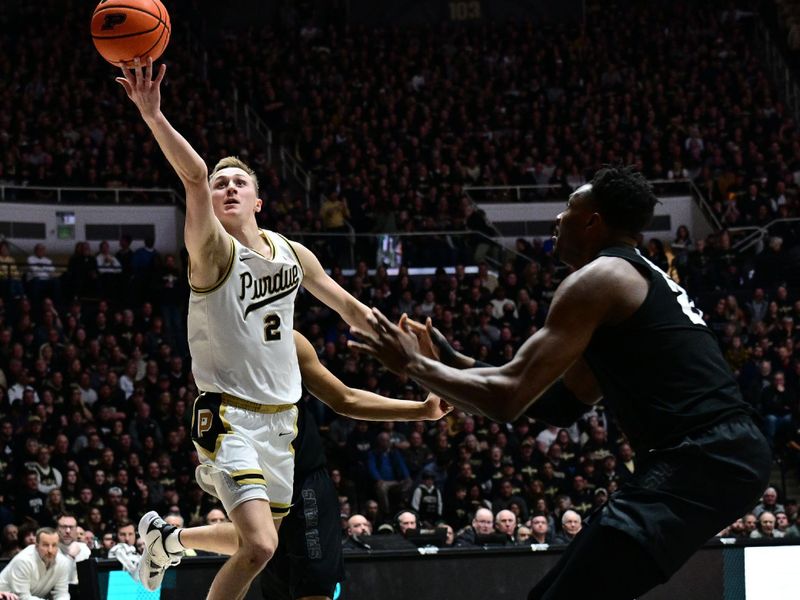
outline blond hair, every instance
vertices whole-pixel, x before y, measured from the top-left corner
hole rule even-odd
[[[209,176],[209,182],[211,182],[218,171],[227,168],[239,168],[250,176],[253,181],[256,193],[258,195],[259,188],[258,179],[254,170],[246,164],[246,163],[236,156],[229,156],[221,159],[214,167]]]

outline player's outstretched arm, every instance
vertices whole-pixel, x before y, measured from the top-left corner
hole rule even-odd
[[[596,261],[591,267],[580,270],[568,278],[558,289],[544,327],[526,341],[511,361],[504,366],[458,370],[422,355],[417,337],[406,324],[402,328],[393,324],[375,309],[368,338],[365,334],[362,342],[350,342],[350,347],[377,357],[393,372],[407,374],[427,388],[463,410],[506,422],[515,420],[578,361],[588,345],[595,330],[604,323],[612,321],[631,306],[630,281],[618,276],[607,262]],[[639,277],[646,293],[646,284],[634,271],[630,277]]]
[[[590,406],[598,402],[602,397],[602,391],[595,376],[583,358],[579,358],[565,373],[563,377],[547,389],[524,413],[528,416],[559,427],[568,427],[582,416]],[[416,335],[419,341],[421,353],[425,356],[439,361],[448,366],[459,369],[487,367],[492,366],[458,352],[451,346],[445,337],[432,323],[432,319],[428,317],[424,325],[410,319],[404,313],[398,324],[402,328],[406,325],[410,331]]]
[[[132,68],[121,68],[123,76],[115,78],[124,88],[128,96],[139,110],[142,117],[153,133],[160,147],[180,178],[185,183],[207,182],[207,168],[202,158],[196,153],[185,139],[170,124],[161,111],[161,103],[160,87],[166,72],[166,65],[162,63],[153,80],[153,61],[149,57],[144,65],[137,64]]]
[[[148,59],[146,65],[137,65],[132,69],[122,68],[123,77],[119,77],[115,80],[122,85],[131,101],[136,105],[164,154],[181,180],[186,190],[185,242],[190,255],[194,260],[192,275],[193,283],[201,288],[215,283],[220,270],[227,264],[231,249],[228,237],[213,211],[208,180],[208,170],[204,161],[183,136],[173,128],[161,111],[160,86],[166,72],[166,64],[161,65],[154,80],[152,59]]]
[[[369,319],[371,319],[371,312],[369,308],[351,295],[326,273],[316,256],[303,245],[294,241],[290,242],[302,263],[304,272],[303,286],[322,302],[334,310],[352,327],[358,328],[362,331],[369,331]]]
[[[304,384],[310,392],[336,412],[349,417],[365,420],[385,421],[438,420],[451,411],[451,407],[434,394],[430,394],[425,402],[401,400],[389,398],[362,390],[349,388],[321,364],[311,343],[303,336],[295,330],[294,335],[300,369]]]

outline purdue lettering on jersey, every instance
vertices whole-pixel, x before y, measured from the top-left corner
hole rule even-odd
[[[258,278],[254,278],[251,272],[247,271],[240,273],[241,290],[240,295],[240,300],[256,301],[246,305],[244,312],[245,319],[249,313],[286,296],[294,292],[300,284],[301,279],[299,266],[295,266],[284,268],[272,275],[268,274]]]
[[[217,284],[205,289],[192,288],[188,319],[188,335],[193,364],[193,373],[199,389],[206,392],[226,393],[256,403],[270,405],[295,404],[301,395],[301,381],[292,331],[295,298],[303,279],[302,265],[288,241],[277,233],[262,231],[262,235],[270,247],[272,256],[267,258],[231,237],[232,257],[226,272]]]

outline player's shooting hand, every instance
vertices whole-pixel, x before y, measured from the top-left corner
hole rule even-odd
[[[143,66],[137,59],[132,68],[124,66],[121,69],[124,77],[118,77],[114,80],[122,85],[128,96],[134,103],[140,111],[143,117],[154,117],[160,112],[160,85],[164,78],[166,70],[166,65],[162,63],[154,80],[153,77],[153,59],[148,57],[147,61]]]
[[[349,341],[348,346],[353,349],[378,358],[388,369],[397,374],[404,373],[410,362],[420,355],[420,346],[416,335],[408,330],[408,326],[401,328],[392,323],[377,309],[373,308],[369,322],[372,332],[363,332],[352,327],[350,331],[362,341]]]
[[[18,596],[15,594],[11,592],[0,592],[0,600],[18,600]]]
[[[423,419],[428,420],[435,421],[440,419],[448,414],[453,410],[452,406],[435,394],[429,393],[424,403],[424,415]]]
[[[440,357],[439,349],[432,339],[431,329],[441,336],[439,331],[433,328],[431,319],[428,317],[425,325],[417,322],[411,319],[404,313],[398,322],[398,327],[405,329],[415,334],[419,342],[420,348],[420,352],[427,357],[438,361]]]

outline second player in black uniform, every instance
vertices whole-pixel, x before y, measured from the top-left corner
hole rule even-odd
[[[302,401],[298,405],[297,436],[293,443],[295,458],[294,486],[291,509],[280,526],[278,550],[263,572],[261,578],[262,591],[266,600],[297,600],[309,598],[332,598],[337,584],[343,580],[342,536],[338,496],[326,468],[325,452],[316,421]],[[312,345],[295,331],[298,360],[304,384],[309,392],[340,414],[367,420],[438,420],[451,409],[432,394],[425,402],[393,400],[364,391],[348,388],[320,364]]]
[[[607,168],[598,172],[591,183],[573,192],[566,209],[557,218],[556,252],[561,260],[576,270],[558,287],[544,327],[525,342],[512,360],[502,367],[455,369],[422,355],[414,328],[402,321],[398,328],[374,309],[373,339],[352,346],[380,358],[392,371],[407,374],[460,408],[501,421],[515,421],[522,413],[558,426],[567,426],[603,397],[637,451],[637,471],[585,526],[556,565],[531,591],[529,599],[569,599],[589,596],[630,600],[669,578],[706,540],[751,508],[766,485],[772,460],[769,446],[754,421],[714,337],[684,290],[636,250],[636,237],[651,220],[656,199],[644,178],[628,169]],[[469,358],[451,355],[446,359],[460,367],[470,367]]]
[[[295,454],[295,484],[291,509],[288,516],[284,518],[279,533],[278,551],[261,575],[261,587],[265,600],[293,600],[316,597],[333,598],[336,585],[344,580],[344,567],[342,555],[342,535],[338,496],[327,470],[324,446],[313,415],[302,400],[299,404],[298,434],[294,442]]]

